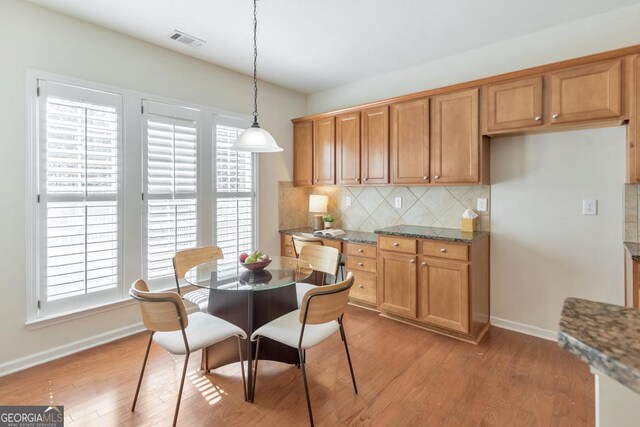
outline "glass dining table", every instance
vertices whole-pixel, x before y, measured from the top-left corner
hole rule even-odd
[[[294,258],[273,256],[271,263],[265,269],[252,271],[240,266],[239,274],[230,273],[228,264],[221,260],[199,264],[186,272],[185,279],[189,284],[209,290],[208,310],[210,314],[228,321],[243,329],[249,338],[256,329],[272,320],[297,309],[296,283],[303,281],[311,276],[313,269],[309,263]],[[236,341],[229,339],[211,346],[205,349],[202,366],[206,371],[239,361]],[[262,339],[260,349],[260,359],[277,361],[290,364],[299,364],[299,359],[297,350],[272,340]],[[246,400],[253,401],[251,385],[254,379],[250,361],[254,358],[255,344],[247,339],[243,348],[243,356],[248,362]]]

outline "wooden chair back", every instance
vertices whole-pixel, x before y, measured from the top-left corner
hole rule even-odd
[[[166,332],[179,330],[188,326],[188,318],[184,304],[180,296],[174,292],[150,292],[146,282],[142,279],[138,279],[132,286],[130,290],[130,295],[137,300],[141,313],[144,326],[149,330],[156,332]]]
[[[343,314],[347,304],[350,290],[354,282],[354,276],[350,271],[345,280],[336,284],[313,288],[304,295],[300,312],[299,319],[301,323],[312,324],[320,324],[325,323],[339,319]]]
[[[313,237],[307,237],[292,235],[292,240],[296,257],[299,257],[301,252],[302,248],[307,245],[317,245],[322,246],[324,245],[323,241],[319,238]]]
[[[191,268],[199,264],[212,261],[218,260],[223,258],[222,250],[216,246],[207,246],[183,250],[177,252],[173,259],[176,280],[184,279],[186,272]]]
[[[318,271],[335,276],[337,275],[340,261],[340,253],[338,249],[327,246],[312,244],[308,244],[303,246],[298,258],[301,260],[309,263],[314,271]]]

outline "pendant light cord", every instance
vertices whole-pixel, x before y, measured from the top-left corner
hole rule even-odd
[[[253,25],[254,45],[254,70],[253,74],[254,88],[254,113],[253,111],[254,121],[252,127],[259,127],[258,122],[258,107],[257,103],[258,97],[257,74],[257,57],[258,53],[257,48],[257,0],[254,0],[254,17]]]

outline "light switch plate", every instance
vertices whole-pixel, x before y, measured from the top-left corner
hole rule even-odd
[[[587,199],[583,200],[583,215],[585,215],[592,216],[597,215],[597,200],[590,199]]]
[[[400,209],[402,208],[402,198],[400,197],[395,197],[394,202],[394,204],[395,208]]]
[[[346,199],[346,206],[351,206],[352,204],[352,200],[351,196],[347,196]]]
[[[486,212],[487,210],[487,204],[488,200],[485,198],[478,198],[477,201],[477,210],[480,212]]]

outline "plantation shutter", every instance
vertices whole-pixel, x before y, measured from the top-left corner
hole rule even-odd
[[[197,247],[197,193],[198,127],[196,110],[144,101],[145,119],[144,137],[145,141],[145,202],[146,222],[145,275],[150,280],[159,279],[172,280],[173,274],[172,258],[178,250]]]
[[[122,222],[120,156],[122,145],[122,100],[120,95],[97,91],[46,81],[40,81],[38,145],[39,181],[39,273],[38,282],[39,316],[43,317],[116,300],[121,297],[121,274]]]
[[[216,151],[216,243],[223,251],[224,259],[219,262],[218,273],[218,278],[234,277],[239,274],[238,256],[244,252],[249,252],[254,249],[255,221],[254,157],[252,153],[239,152],[230,150],[231,145],[245,129],[236,123],[229,124],[217,123],[215,127]]]

